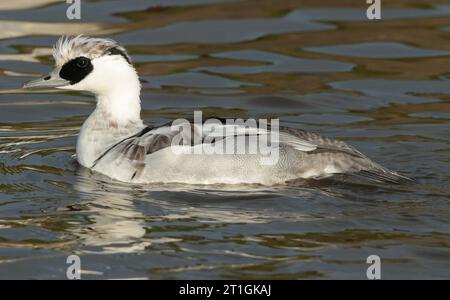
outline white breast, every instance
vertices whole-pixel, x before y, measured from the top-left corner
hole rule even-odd
[[[136,133],[144,127],[141,122],[136,122],[123,126],[118,126],[117,123],[111,121],[96,109],[89,117],[82,126],[78,137],[76,150],[78,162],[84,167],[91,168],[95,160],[99,158],[109,147],[129,136]]]

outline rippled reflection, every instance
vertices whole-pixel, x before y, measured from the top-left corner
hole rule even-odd
[[[86,217],[88,221],[84,223],[71,223],[68,231],[83,243],[84,247],[83,253],[123,253],[142,252],[154,242],[159,243],[173,242],[179,240],[168,237],[151,238],[152,232],[151,222],[161,222],[169,224],[177,222],[194,222],[202,224],[266,224],[276,221],[306,222],[317,220],[319,218],[296,212],[272,212],[264,210],[251,210],[240,207],[242,201],[259,200],[290,196],[308,199],[315,193],[327,193],[323,191],[314,191],[309,188],[300,186],[294,189],[286,187],[267,187],[242,185],[228,186],[224,185],[218,186],[153,185],[135,186],[112,182],[107,178],[99,181],[99,174],[94,174],[88,169],[81,167],[77,167],[77,177],[74,188],[79,194],[79,198],[84,199],[59,210],[76,212]]]
[[[146,231],[142,213],[136,210],[133,201],[134,198],[132,194],[128,194],[126,190],[114,189],[112,185],[95,180],[89,170],[81,167],[78,170],[77,182],[74,186],[76,191],[80,192],[80,198],[84,198],[88,194],[89,200],[80,202],[69,208],[81,207],[83,212],[89,220],[88,224],[77,226],[71,225],[70,232],[74,234],[87,246],[99,247],[97,251],[105,253],[110,253],[133,252],[143,251],[149,243],[140,239],[144,237]]]

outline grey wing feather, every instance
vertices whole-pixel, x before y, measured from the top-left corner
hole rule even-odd
[[[339,152],[346,153],[353,156],[362,157],[366,158],[367,157],[353,147],[342,141],[324,137],[317,134],[298,129],[280,126],[280,131],[285,132],[298,138],[304,140],[313,144],[318,147],[310,153],[331,152]]]
[[[309,132],[298,129],[285,127],[280,127],[280,131],[288,133],[301,139],[310,142],[318,147],[314,150],[305,153],[316,156],[316,161],[324,161],[329,162],[334,160],[334,164],[342,170],[342,173],[352,173],[358,176],[363,177],[372,181],[379,182],[400,183],[406,181],[412,181],[412,179],[390,170],[374,162],[355,148],[342,141],[328,138]]]

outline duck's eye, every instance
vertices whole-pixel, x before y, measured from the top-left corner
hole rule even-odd
[[[89,61],[88,59],[84,57],[79,57],[81,58],[78,58],[76,62],[76,66],[80,68],[85,68],[89,65]]]
[[[59,73],[60,77],[64,79],[69,80],[71,84],[75,84],[79,82],[84,79],[87,75],[93,71],[93,66],[90,59],[83,57],[77,57],[65,63],[62,67]]]

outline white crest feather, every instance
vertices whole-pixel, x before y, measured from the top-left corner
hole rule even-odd
[[[125,49],[112,39],[100,38],[94,38],[81,35],[76,36],[62,36],[56,43],[53,48],[53,56],[57,66],[61,66],[68,61],[77,57],[82,56],[93,59],[103,56],[110,50],[114,48],[118,49],[126,55],[128,59],[130,59]]]

